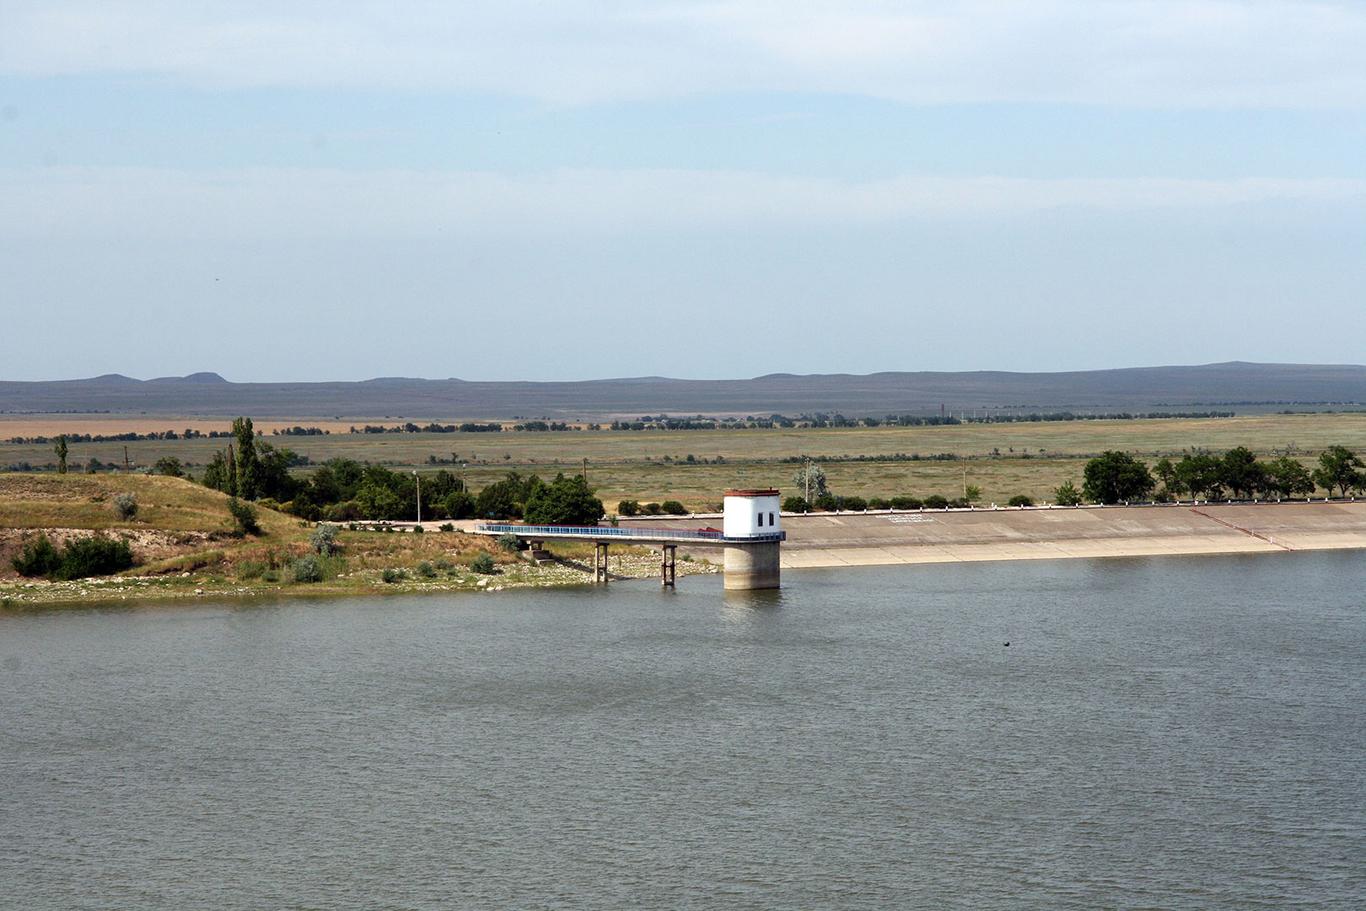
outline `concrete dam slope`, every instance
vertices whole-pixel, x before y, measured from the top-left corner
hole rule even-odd
[[[800,568],[1004,560],[1161,555],[1245,553],[1366,547],[1366,502],[1338,502],[1021,509],[785,515],[782,524],[788,536],[781,553],[781,568]],[[695,528],[707,522],[702,517],[630,523]]]

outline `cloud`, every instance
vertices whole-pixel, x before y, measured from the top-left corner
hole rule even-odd
[[[1046,102],[1172,107],[1358,107],[1366,103],[1366,4],[1339,0],[964,0],[956,3],[882,0],[688,0],[619,4],[575,0],[554,4],[521,0],[474,4],[372,2],[368,0],[205,3],[159,0],[7,0],[4,32],[0,36],[0,72],[40,76],[97,73],[151,74],[219,86],[316,86],[486,93],[574,104],[723,92],[786,92],[855,94],[915,103]]]
[[[923,219],[997,217],[1057,210],[1136,212],[1169,209],[1193,210],[1291,201],[1366,208],[1366,179],[1118,179],[907,176],[865,181],[781,177],[751,172],[668,170],[558,170],[522,176],[489,172],[367,171],[256,169],[205,172],[133,168],[50,168],[0,171],[0,235],[29,238],[53,236],[118,237],[133,231],[149,236],[212,237],[419,236],[500,233],[531,236],[584,231],[627,233],[652,230],[781,229],[797,227],[874,224]]]

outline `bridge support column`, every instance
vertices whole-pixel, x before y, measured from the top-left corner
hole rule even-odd
[[[749,544],[727,543],[724,549],[724,590],[743,590],[776,589],[780,587],[780,544],[775,541]]]
[[[608,582],[608,544],[604,542],[595,542],[594,569],[594,584],[600,583],[605,584]]]
[[[674,588],[676,576],[676,545],[664,544],[662,547],[661,580],[662,587]]]

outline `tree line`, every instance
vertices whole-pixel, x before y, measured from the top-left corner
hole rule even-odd
[[[1164,456],[1151,467],[1126,452],[1108,451],[1085,464],[1083,486],[1078,492],[1071,481],[1054,491],[1060,505],[1074,505],[1081,498],[1100,504],[1141,501],[1152,498],[1162,502],[1187,497],[1194,499],[1284,499],[1310,496],[1317,488],[1342,497],[1366,490],[1366,465],[1351,449],[1333,445],[1321,453],[1313,471],[1288,455],[1262,462],[1247,447],[1239,446],[1219,456],[1202,452],[1186,454],[1176,461]]]

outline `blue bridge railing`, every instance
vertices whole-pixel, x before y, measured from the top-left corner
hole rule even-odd
[[[727,538],[723,532],[666,528],[656,530],[644,528],[596,526],[525,525],[517,524],[478,524],[475,529],[478,533],[491,534],[512,534],[523,538],[536,537],[577,537],[599,539],[614,538],[648,540],[690,540],[723,543],[730,541],[751,543],[780,541],[785,540],[785,532],[775,532],[742,537]]]

